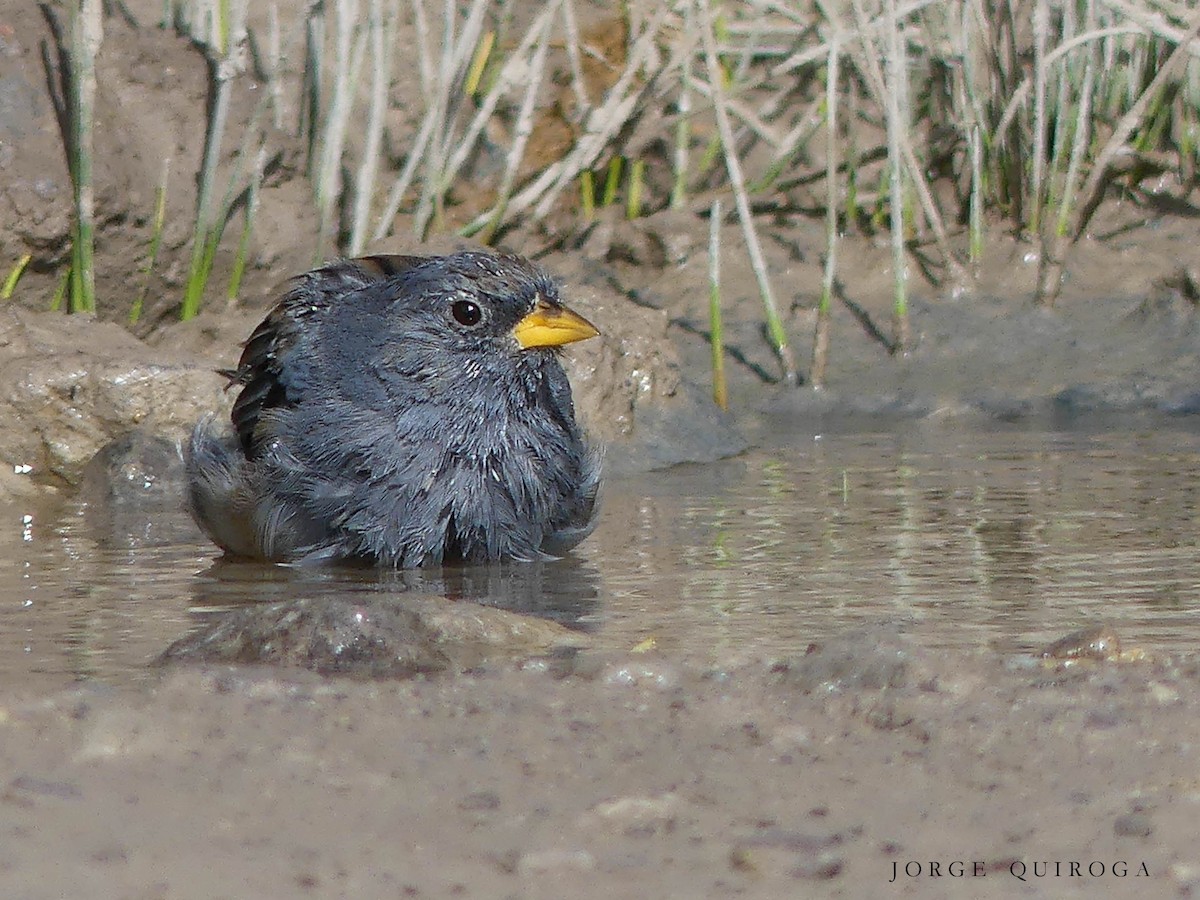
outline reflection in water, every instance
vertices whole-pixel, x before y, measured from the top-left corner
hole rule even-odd
[[[599,575],[593,565],[574,556],[557,561],[525,564],[505,563],[393,571],[365,567],[287,567],[217,559],[195,577],[192,584],[192,608],[197,614],[212,613],[248,604],[327,596],[376,602],[389,597],[401,602],[406,595],[434,595],[454,601],[469,601],[508,611],[541,617],[569,626],[581,627],[594,619],[599,595]]]
[[[958,433],[948,430],[916,429],[899,434],[830,436],[712,466],[684,468],[640,479],[608,507],[598,540],[580,548],[604,572],[605,635],[617,642],[655,634],[660,645],[687,652],[710,647],[716,654],[753,655],[790,652],[829,632],[882,620],[902,622],[939,647],[997,644],[1004,649],[1033,648],[1083,624],[1106,620],[1145,646],[1168,646],[1196,639],[1200,568],[1194,555],[1200,440],[1195,434],[1179,431],[1137,434]]]
[[[483,603],[589,630],[602,645],[627,648],[651,636],[666,651],[715,661],[793,653],[832,633],[875,621],[900,622],[931,646],[1030,649],[1083,625],[1105,620],[1127,643],[1154,649],[1194,643],[1200,635],[1195,526],[1200,479],[1200,436],[1184,431],[1104,433],[959,432],[924,427],[896,433],[797,437],[789,444],[714,465],[682,467],[607,484],[601,527],[571,558],[550,564],[465,567],[393,573],[364,569],[297,569],[213,561],[214,552],[172,502],[139,517],[126,505],[108,516],[95,498],[36,510],[10,509],[0,576],[6,602],[0,608],[0,675],[17,679],[132,678],[168,645],[225,610],[250,603],[328,597],[395,601],[423,595]]]

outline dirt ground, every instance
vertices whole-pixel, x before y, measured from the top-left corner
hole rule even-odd
[[[849,634],[784,659],[714,668],[655,653],[531,652],[405,680],[325,676],[294,667],[208,664],[168,666],[146,686],[89,683],[50,692],[0,684],[0,893],[11,898],[420,897],[1189,896],[1200,891],[1200,658],[1012,659],[988,651],[927,654],[916,636],[881,630]],[[544,256],[608,335],[573,371],[585,417],[619,447],[613,472],[732,453],[766,430],[898,417],[1041,423],[1200,412],[1194,210],[1112,207],[1071,258],[1062,302],[1052,311],[1030,306],[1037,266],[1027,241],[995,236],[969,297],[913,279],[914,351],[906,358],[889,357],[874,331],[885,325],[891,278],[887,247],[866,237],[847,238],[828,389],[820,393],[781,389],[735,225],[725,227],[733,417],[719,416],[707,401],[706,221],[673,213],[602,222],[576,246]],[[38,49],[46,23],[32,4],[0,11],[0,265],[34,254],[18,295],[0,311],[0,490],[6,498],[72,490],[96,451],[137,425],[171,437],[223,400],[212,367],[227,364],[281,280],[310,262],[309,195],[292,144],[266,188],[255,258],[236,307],[212,306],[196,323],[172,324],[187,252],[191,184],[171,194],[162,261],[136,336],[118,326],[138,279],[162,157],[173,156],[177,172],[193,171],[203,143],[204,63],[186,40],[111,18],[102,62],[99,266],[103,324],[45,313],[69,248],[69,183]],[[767,251],[799,358],[805,361],[820,277],[822,224],[797,216],[776,222]],[[513,233],[512,250],[544,249],[545,233]],[[150,22],[157,4],[128,4]]]
[[[967,653],[929,657],[902,634],[870,630],[838,639],[768,668],[698,671],[652,654],[534,661],[433,680],[365,682],[242,667],[175,670],[146,692],[115,691],[97,683],[38,698],[7,688],[3,716],[0,870],[8,897],[562,897],[1189,896],[1200,888],[1195,826],[1199,798],[1200,666],[1195,659],[1128,662],[1013,662]]]

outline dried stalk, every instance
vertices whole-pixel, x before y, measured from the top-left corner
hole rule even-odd
[[[721,84],[723,76],[717,54],[712,15],[708,0],[697,0],[701,33],[718,131],[723,145],[726,168],[732,187],[739,219],[764,308],[770,337],[780,361],[785,382],[793,386],[799,384],[799,377],[789,344],[787,335],[780,318],[770,283],[765,260],[753,221],[741,165],[736,153],[736,146]]]
[[[826,232],[827,246],[824,264],[822,287],[815,324],[810,382],[814,390],[822,390],[825,385],[830,336],[830,319],[836,270],[838,238],[839,203],[838,162],[839,158],[838,129],[838,115],[840,44],[836,37],[830,43],[826,84],[826,128],[827,132],[826,159],[827,196],[826,201]]]

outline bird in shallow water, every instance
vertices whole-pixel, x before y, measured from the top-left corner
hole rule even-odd
[[[585,538],[595,526],[600,456],[588,446],[575,419],[570,385],[557,356],[562,345],[595,336],[598,329],[561,303],[557,286],[543,269],[520,257],[466,251],[443,257],[377,256],[336,261],[293,279],[280,302],[248,338],[236,370],[225,372],[240,391],[232,411],[232,431],[208,417],[197,424],[187,455],[189,509],[206,533],[232,556],[297,563],[355,560],[395,567],[412,567],[449,561],[532,560],[558,557]]]

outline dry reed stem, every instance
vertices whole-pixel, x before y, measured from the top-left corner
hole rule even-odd
[[[413,233],[419,239],[424,239],[432,227],[440,230],[444,215],[445,195],[452,182],[446,175],[445,161],[458,143],[458,122],[464,103],[470,99],[462,89],[482,38],[485,15],[490,0],[472,0],[461,28],[455,35],[454,22],[458,12],[456,0],[444,0],[446,12],[439,77],[438,114],[432,142],[433,150],[426,155],[421,197],[413,218]]]
[[[723,147],[727,173],[730,180],[748,254],[765,310],[768,329],[781,365],[785,382],[793,386],[799,384],[799,377],[786,333],[779,316],[764,257],[753,221],[740,162],[736,154],[736,147],[722,85],[722,71],[717,54],[712,12],[708,0],[697,0],[702,41],[714,104],[714,112]]]
[[[546,68],[551,28],[551,15],[546,15],[541,23],[534,54],[529,66],[529,73],[526,88],[518,114],[513,141],[508,151],[505,168],[494,207],[491,222],[484,230],[482,239],[486,244],[490,242],[503,217],[506,204],[515,182],[519,167],[524,158],[526,146],[533,129],[537,96]],[[552,13],[559,4],[553,1],[547,5],[546,12]]]
[[[580,48],[581,40],[573,0],[563,0],[561,6],[563,18],[565,45],[571,77],[571,84],[580,120],[584,116],[591,105],[588,95],[586,81],[584,77]]]
[[[421,93],[427,107],[433,102],[434,90],[434,80],[430,33],[427,15],[425,11],[424,0],[412,0],[413,22],[416,35],[416,45],[418,69],[420,79]]]
[[[1146,6],[1141,6],[1120,0],[1098,0],[1105,6],[1114,11],[1119,13],[1138,25],[1145,33],[1163,39],[1171,44],[1184,47],[1190,55],[1200,58],[1200,40],[1196,32],[1187,27],[1174,26],[1163,16],[1148,10]],[[1177,7],[1176,17],[1184,20],[1194,7]]]
[[[1095,78],[1095,56],[1090,52],[1085,62],[1083,82],[1080,89],[1077,115],[1070,158],[1064,180],[1064,189],[1056,222],[1054,241],[1058,242],[1061,237],[1069,233],[1070,216],[1073,206],[1075,188],[1091,138],[1092,91]],[[1043,258],[1058,252],[1056,247],[1047,248],[1043,245]],[[1089,3],[1089,13],[1094,15],[1094,5]]]
[[[892,83],[881,99],[886,99],[886,123],[889,159],[891,175],[889,184],[890,192],[889,205],[894,286],[892,352],[904,355],[908,354],[910,330],[907,306],[907,263],[905,251],[903,197],[904,171],[900,147],[902,134],[907,128],[907,116],[902,120],[902,111],[907,112],[906,76],[904,48],[899,36],[899,23],[895,20],[889,32],[889,45],[887,51],[888,70]],[[895,7],[894,0],[884,0],[888,10],[894,15]]]
[[[625,68],[607,93],[604,101],[590,112],[584,124],[584,132],[564,157],[549,166],[538,176],[524,187],[509,201],[499,226],[532,209],[535,219],[545,218],[563,191],[586,169],[590,169],[603,151],[629,119],[638,102],[650,86],[648,79],[638,84],[637,75],[655,49],[654,45],[670,8],[661,5],[635,41],[628,54]],[[463,234],[473,234],[489,223],[490,211],[482,214],[462,229]]]
[[[1047,128],[1046,113],[1048,86],[1048,68],[1045,62],[1046,46],[1050,25],[1048,0],[1035,0],[1033,20],[1034,48],[1034,89],[1033,98],[1034,118],[1033,133],[1031,187],[1027,205],[1029,212],[1029,229],[1036,234],[1040,232],[1041,211],[1045,200],[1043,183],[1045,178],[1046,158],[1046,134]]]
[[[949,273],[951,282],[962,285],[966,280],[966,274],[951,248],[948,235],[922,166],[916,155],[906,127],[894,135],[897,144],[896,152],[902,159],[917,195],[925,220],[933,231],[935,240]],[[862,43],[860,57],[860,68],[867,76],[867,82],[884,111],[890,108],[892,91],[885,80],[877,55],[868,44]],[[898,50],[904,49],[898,33],[902,8],[895,7],[894,0],[888,0],[887,7],[895,12],[894,27],[888,37]],[[860,0],[851,0],[860,35],[867,32],[871,25]],[[898,73],[892,73],[893,86],[904,71],[902,67]]]
[[[679,38],[680,43],[686,45],[677,51],[681,61],[681,69],[673,152],[673,182],[670,199],[670,208],[681,209],[686,205],[691,128],[690,118],[692,111],[692,70],[694,22],[694,3],[686,2],[684,12],[684,26]]]
[[[72,288],[70,301],[71,311],[94,312],[96,307],[94,257],[95,199],[92,175],[94,154],[93,131],[96,89],[95,59],[103,43],[103,16],[101,0],[80,0],[78,7],[72,4],[70,81],[73,94],[69,119],[72,124],[72,170],[75,201],[75,224],[73,242]]]
[[[360,255],[365,247],[372,199],[374,195],[381,151],[391,67],[391,50],[394,34],[391,16],[385,23],[382,0],[370,0],[368,32],[373,65],[366,138],[355,184],[355,200],[348,248],[350,255]]]
[[[424,173],[420,183],[421,191],[413,218],[413,233],[420,240],[424,235],[426,226],[437,213],[434,205],[441,194],[441,178],[442,166],[437,156],[444,145],[451,112],[451,94],[454,88],[455,32],[456,9],[453,0],[443,0],[442,34],[433,94],[433,104],[428,111],[432,124],[432,129],[423,159]]]
[[[780,134],[777,128],[763,119],[757,112],[744,103],[726,93],[723,102],[729,113],[740,119],[745,126],[780,155],[787,136]],[[713,87],[707,82],[693,77],[689,86],[711,101],[715,103]]]
[[[414,233],[419,237],[424,236],[431,220],[439,215],[445,192],[451,182],[444,161],[451,156],[451,151],[463,148],[453,124],[462,100],[454,96],[455,87],[464,79],[481,37],[487,0],[473,0],[461,30],[455,33],[456,10],[453,0],[444,0],[441,48],[437,70],[433,71],[432,60],[421,58],[422,81],[425,86],[425,113],[402,170],[393,183],[373,233],[373,238],[378,241],[388,235],[419,170],[423,169],[421,192],[413,222]],[[414,8],[419,10],[418,35],[424,28],[426,45],[420,49],[427,55],[428,30],[420,0],[414,0]]]
[[[836,36],[831,42],[827,65],[826,102],[826,127],[827,131],[826,160],[827,195],[826,200],[826,233],[827,245],[823,271],[822,287],[814,333],[810,382],[814,390],[824,390],[828,361],[830,338],[830,318],[837,259],[839,207],[838,185],[838,116],[840,45]]]
[[[770,70],[770,76],[776,77],[827,58],[829,51],[829,40],[816,44],[806,45],[805,49],[790,56]],[[887,16],[881,13],[878,17],[861,21],[857,31],[846,35],[846,43],[853,41],[868,45],[873,39],[873,33],[887,27]],[[897,18],[902,20],[928,7],[942,4],[945,0],[916,0],[898,7],[896,11]],[[825,15],[830,21],[837,25],[838,19],[836,15],[829,15],[830,9]]]
[[[283,98],[280,77],[283,54],[281,31],[278,15],[278,3],[272,2],[268,8],[268,18],[265,74],[266,78],[266,89],[271,98],[272,118],[273,127],[277,130],[282,129],[282,108]]]
[[[220,226],[220,214],[214,207],[213,187],[228,119],[231,86],[234,79],[245,70],[247,55],[245,21],[248,0],[234,0],[230,7],[229,39],[224,53],[220,55],[213,44],[206,45],[205,50],[214,84],[214,100],[206,134],[206,141],[197,194],[192,250],[188,277],[180,312],[181,319],[189,319],[198,314],[210,267],[213,236]]]
[[[456,179],[473,152],[480,137],[494,114],[499,102],[513,87],[530,77],[530,54],[535,51],[535,43],[548,38],[557,3],[551,2],[545,7],[531,25],[514,52],[509,55],[486,95],[479,104],[475,114],[446,162],[444,176],[449,181]],[[535,77],[541,78],[543,73],[539,70]],[[531,128],[531,120],[526,124]]]
[[[722,410],[728,410],[728,392],[724,361],[723,327],[720,297],[720,230],[722,217],[720,199],[715,199],[710,208],[709,261],[709,307],[713,397],[716,404]]]
[[[321,255],[336,226],[335,212],[342,192],[342,158],[346,134],[355,99],[353,71],[353,59],[359,31],[359,0],[334,0],[335,24],[333,69],[334,73],[330,105],[325,117],[315,189],[319,220],[317,255]]]

